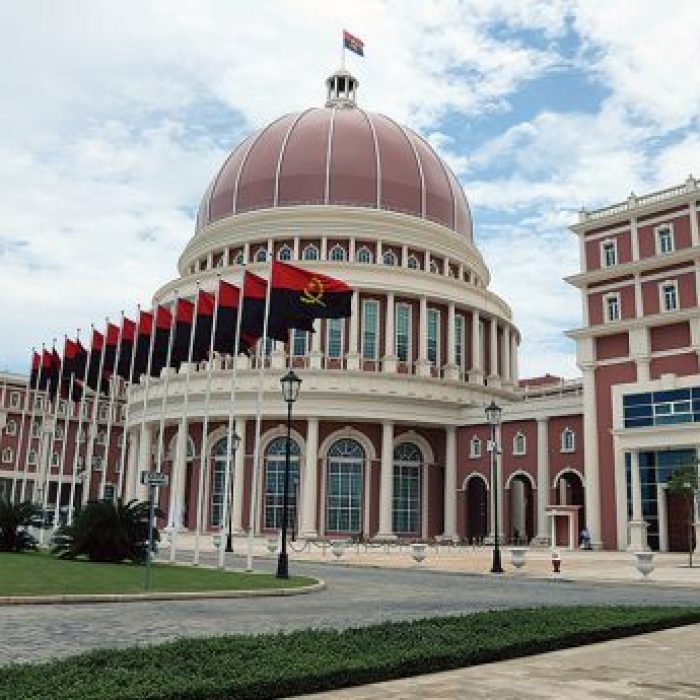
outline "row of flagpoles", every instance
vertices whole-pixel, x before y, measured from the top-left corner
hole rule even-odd
[[[81,498],[85,502],[90,492],[100,398],[105,397],[109,400],[99,494],[103,498],[109,462],[115,403],[118,385],[143,384],[140,440],[144,439],[146,409],[151,379],[160,377],[164,368],[176,368],[187,362],[180,435],[187,435],[190,365],[208,359],[196,515],[195,564],[199,561],[200,535],[203,529],[204,474],[208,456],[208,435],[213,359],[215,353],[236,357],[241,351],[249,355],[257,342],[258,374],[249,537],[248,568],[252,568],[252,540],[260,456],[262,397],[267,339],[286,342],[292,329],[313,332],[313,321],[318,318],[342,318],[350,316],[352,289],[343,281],[279,261],[272,261],[267,280],[246,270],[238,287],[218,277],[215,290],[205,292],[197,281],[194,300],[180,297],[176,289],[171,306],[156,302],[149,312],[138,307],[138,321],[131,320],[122,313],[120,326],[107,321],[104,333],[92,327],[90,350],[83,346],[78,333],[74,341],[66,336],[62,358],[55,347],[32,351],[30,382],[22,412],[18,445],[22,446],[27,414],[29,427],[35,425],[37,401],[30,401],[30,395],[43,394],[47,400],[43,416],[52,416],[52,432],[40,443],[36,471],[40,482],[33,498],[40,496],[43,509],[47,510],[52,458],[57,437],[61,399],[66,401],[53,522],[58,523],[70,422],[75,406],[79,406],[72,461],[68,519],[72,519],[79,473],[80,441],[85,421],[89,426],[83,467],[88,476]],[[124,484],[130,404],[127,400],[118,455],[118,481],[115,495],[120,498],[136,489],[139,470],[150,470],[150,464],[139,464],[132,484]],[[231,370],[224,494],[230,493],[231,465],[238,363],[234,360]],[[155,469],[160,472],[163,459],[166,405],[170,372],[163,377]],[[185,478],[173,469],[170,485],[168,525],[177,525],[177,478]],[[25,500],[34,429],[29,428],[19,500]],[[171,559],[175,556],[176,526],[172,531]],[[224,498],[223,523],[228,518],[229,499]],[[176,449],[188,449],[186,439]]]

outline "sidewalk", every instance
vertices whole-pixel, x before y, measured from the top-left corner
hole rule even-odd
[[[640,698],[644,700],[694,698],[700,698],[700,665],[697,658],[700,645],[700,625],[684,627],[518,659],[336,691],[305,696],[309,700],[374,700],[463,699],[496,698],[503,700],[538,699],[576,700]]]
[[[477,575],[487,574],[491,568],[492,551],[491,547],[449,546],[428,546],[426,559],[418,565],[412,558],[410,546],[348,545],[339,558],[334,555],[330,546],[312,542],[290,541],[288,545],[290,564],[296,561],[308,561],[331,564],[388,568],[424,568],[436,571],[446,571]],[[560,550],[561,572],[558,577],[566,580],[628,583],[643,580],[636,568],[634,555],[628,552]],[[655,569],[646,580],[657,585],[700,587],[700,556],[694,557],[694,568],[688,568],[688,553],[656,553],[654,557]],[[517,571],[510,562],[510,550],[506,546],[502,551],[502,563],[506,576],[541,578],[553,578],[550,549],[527,549],[525,566]],[[276,556],[268,551],[266,540],[256,537],[254,549],[255,556]],[[192,535],[183,534],[177,537],[177,549],[192,550],[194,539]],[[235,537],[233,550],[239,554],[245,553],[247,544],[245,537]],[[202,551],[214,551],[211,537],[202,537]],[[164,535],[160,554],[166,558],[169,549],[168,536]]]

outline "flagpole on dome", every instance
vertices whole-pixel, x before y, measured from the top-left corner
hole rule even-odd
[[[85,411],[85,402],[89,365],[88,357],[86,353],[81,390],[81,396],[79,405],[79,409],[78,423],[75,434],[75,444],[73,460],[71,486],[69,498],[68,520],[68,524],[72,524],[74,510],[75,498],[75,493],[77,486],[78,470],[81,446],[81,436],[83,429],[83,422]],[[83,468],[84,474],[87,467],[84,461]],[[94,326],[91,324],[91,330],[94,331]],[[85,442],[87,447],[87,441],[83,441]]]
[[[189,427],[188,414],[190,377],[199,306],[200,290],[200,282],[196,279],[196,292],[189,340],[183,409],[179,431],[184,435],[184,439],[180,439],[180,432],[176,440],[176,446],[174,462],[171,472],[171,485],[169,523],[171,527],[171,546],[169,558],[172,563],[176,560],[176,540],[179,529],[183,526],[182,519],[183,504],[178,496],[181,484],[185,482],[187,465],[187,453],[189,441]]]
[[[59,465],[59,471],[57,483],[57,492],[56,501],[54,509],[54,525],[58,527],[60,510],[60,500],[63,483],[64,469],[65,460],[67,452],[67,447],[70,431],[70,418],[72,414],[72,403],[71,399],[73,394],[74,368],[71,368],[68,393],[65,404],[64,421],[61,454]],[[68,340],[64,345],[64,351],[63,366],[65,367],[68,350]],[[60,383],[57,398],[57,403],[60,403],[63,383]]]
[[[210,402],[214,360],[214,344],[218,320],[218,309],[221,280],[221,275],[217,272],[217,284],[214,296],[214,308],[207,364],[207,377],[205,395],[204,415],[200,451],[200,461],[198,479],[197,504],[193,564],[199,565],[200,541],[202,526],[204,476],[208,462],[208,439]]]
[[[130,403],[128,394],[133,382],[134,365],[136,356],[138,339],[139,325],[136,328],[132,342],[132,347],[128,377],[125,381],[124,393],[125,399],[125,408],[123,422],[121,447],[119,457],[119,465],[118,478],[117,497],[123,499],[124,482],[125,474],[127,446],[128,430],[130,411]],[[140,304],[137,304],[137,313],[138,323],[140,324],[141,309]]]
[[[31,411],[34,404],[32,402],[32,391],[36,392],[36,387],[39,386],[39,378],[41,375],[41,358],[36,368],[34,366],[37,357],[36,346],[32,347],[32,354],[31,369],[29,375],[29,383],[27,387],[27,391],[22,408],[22,414],[19,424],[19,434],[17,438],[17,462],[18,472],[22,456],[22,444],[24,441],[24,433],[26,428],[27,416],[27,410]],[[24,455],[25,465],[22,471],[22,483],[20,487],[20,503],[24,502],[24,498],[27,490],[27,470],[26,459],[29,452],[28,447]],[[34,378],[34,385],[32,388],[32,378]],[[31,430],[29,434],[31,438]],[[36,369],[36,376],[34,371]]]

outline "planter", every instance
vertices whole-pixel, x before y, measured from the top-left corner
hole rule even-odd
[[[516,569],[520,569],[525,565],[526,561],[526,554],[527,548],[523,547],[510,547],[511,563]]]
[[[423,543],[414,543],[410,545],[412,558],[418,563],[420,563],[426,558],[427,554],[427,544]]]
[[[655,567],[653,561],[654,552],[650,551],[644,551],[642,552],[635,552],[636,564],[637,569],[645,580]]]
[[[268,551],[272,554],[276,552],[278,548],[278,537],[268,537],[266,543]]]
[[[331,542],[332,551],[338,560],[343,556],[346,546],[345,541],[341,540],[335,540]]]

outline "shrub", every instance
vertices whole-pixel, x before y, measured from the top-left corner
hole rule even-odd
[[[148,539],[149,503],[132,500],[125,504],[121,499],[116,504],[108,500],[91,501],[75,515],[72,524],[60,526],[52,541],[52,552],[64,559],[71,559],[86,555],[91,562],[120,562],[128,559],[134,562],[141,562],[146,559]],[[153,541],[157,542],[159,538],[158,529],[153,525]],[[162,517],[161,509],[156,509],[156,517]]]
[[[0,498],[0,552],[20,552],[31,549],[36,549],[36,539],[25,529],[31,525],[35,525],[41,514],[41,509],[29,500],[15,504]]]

